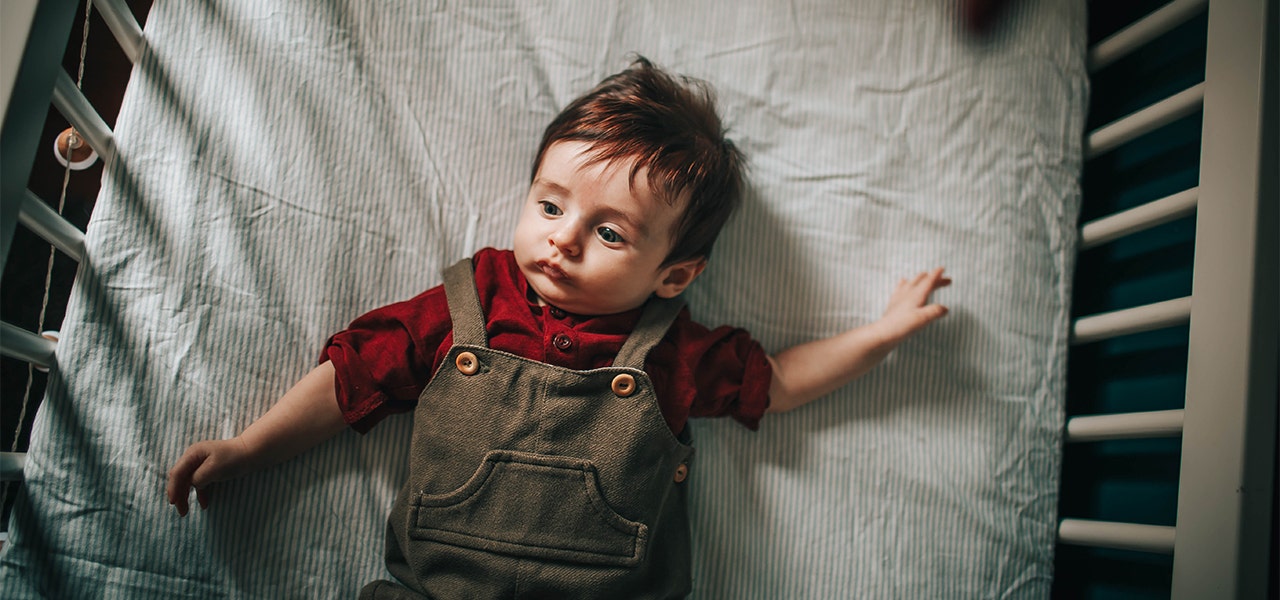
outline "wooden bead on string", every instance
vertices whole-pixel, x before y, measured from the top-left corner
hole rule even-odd
[[[98,159],[98,154],[88,145],[80,134],[73,128],[67,128],[59,134],[55,140],[54,151],[56,157],[60,164],[73,170],[83,170],[89,168]]]

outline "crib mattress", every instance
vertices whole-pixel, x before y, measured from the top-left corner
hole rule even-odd
[[[746,327],[771,351],[870,322],[882,311],[897,278],[943,264],[956,282],[936,295],[952,313],[901,346],[866,377],[801,410],[767,417],[757,433],[726,420],[694,420],[690,426],[698,454],[690,482],[696,598],[1047,598],[1052,574],[1071,274],[1075,250],[1083,117],[1087,101],[1083,1],[1017,2],[987,39],[963,36],[945,2],[864,0],[591,2],[387,2],[211,0],[155,3],[116,128],[117,157],[107,168],[45,402],[40,410],[0,569],[5,597],[350,598],[365,581],[383,577],[384,518],[405,472],[409,417],[393,417],[364,437],[350,431],[295,460],[216,488],[214,506],[181,520],[162,497],[166,471],[191,441],[238,434],[312,366],[326,337],[368,309],[412,296],[439,281],[441,268],[485,246],[508,247],[541,130],[565,103],[640,53],[671,70],[712,81],[733,138],[751,159],[751,185],[743,210],[728,226],[704,276],[685,294],[697,321]]]

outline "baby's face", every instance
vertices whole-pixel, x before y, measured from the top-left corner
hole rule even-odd
[[[540,300],[572,313],[587,315],[613,314],[641,306],[654,292],[662,296],[677,295],[687,282],[674,288],[669,284],[677,265],[661,267],[673,244],[672,232],[683,205],[670,206],[650,193],[645,170],[638,173],[633,185],[629,173],[634,161],[591,163],[588,143],[567,141],[554,143],[545,151],[516,228],[513,247],[517,263]]]

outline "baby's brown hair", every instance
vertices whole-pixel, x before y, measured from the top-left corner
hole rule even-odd
[[[648,167],[648,186],[658,198],[672,206],[685,197],[688,203],[674,231],[674,244],[663,264],[667,265],[691,258],[708,256],[723,225],[740,204],[744,186],[745,158],[726,135],[715,107],[715,94],[708,83],[687,77],[674,77],[640,56],[627,69],[604,79],[601,83],[566,107],[546,128],[532,167],[535,178],[545,153],[552,144],[561,141],[581,141],[590,145],[596,162],[635,159],[630,175],[633,183],[639,170]]]

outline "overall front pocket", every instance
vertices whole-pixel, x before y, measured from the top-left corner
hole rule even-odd
[[[589,460],[503,450],[488,452],[472,477],[458,489],[445,494],[421,494],[413,504],[409,535],[413,538],[520,557],[610,566],[635,566],[644,555],[650,527],[618,515],[605,501],[601,493],[595,467]]]

